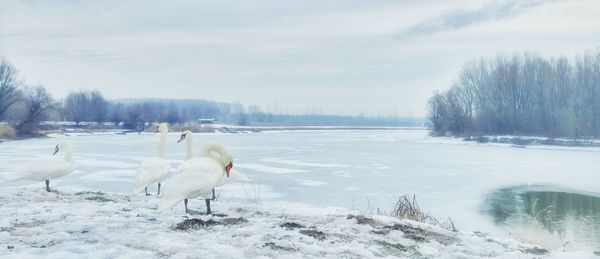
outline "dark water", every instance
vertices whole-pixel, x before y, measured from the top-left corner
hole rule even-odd
[[[496,224],[508,227],[537,224],[550,233],[563,239],[563,243],[586,247],[596,250],[600,250],[600,197],[593,194],[580,193],[573,191],[550,187],[540,186],[518,186],[498,190],[492,193],[487,198],[483,210],[487,214],[491,216]]]

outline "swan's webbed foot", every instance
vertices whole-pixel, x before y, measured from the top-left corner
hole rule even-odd
[[[49,187],[49,180],[45,180],[46,190],[47,192],[51,192],[50,188]]]

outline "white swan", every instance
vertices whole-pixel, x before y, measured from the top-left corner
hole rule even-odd
[[[73,149],[72,144],[68,141],[60,141],[55,147],[53,155],[55,155],[60,151],[64,152],[64,157],[60,158],[55,156],[49,158],[39,159],[22,169],[19,173],[13,180],[24,180],[45,181],[46,187],[46,191],[50,192],[49,180],[67,175],[73,172],[74,168],[72,160],[72,153]]]
[[[183,172],[188,166],[194,163],[186,163],[193,158],[194,147],[194,143],[192,131],[187,130],[182,133],[180,138],[177,142],[179,143],[186,139],[186,154],[185,161],[178,166],[176,170],[177,174]],[[252,182],[249,178],[242,174],[237,172],[229,176],[231,177],[224,176],[220,179],[216,186],[221,186],[225,184],[235,183],[239,183]],[[205,154],[200,155],[207,157],[208,155],[205,150]],[[213,195],[214,198],[214,192]]]
[[[163,211],[183,200],[184,202],[186,213],[188,213],[187,203],[187,199],[195,198],[201,196],[208,197],[221,178],[225,176],[229,177],[231,168],[233,167],[233,159],[229,152],[220,144],[210,143],[203,147],[201,154],[205,156],[188,160],[180,168],[183,170],[178,174],[174,176],[165,183],[165,188],[159,204],[159,210]],[[207,214],[211,214],[210,205],[210,199],[206,199],[207,210]],[[186,134],[182,134],[182,139],[186,139]]]
[[[194,165],[194,162],[188,162],[193,158],[194,148],[194,141],[192,131],[187,130],[182,133],[180,139],[176,142],[179,143],[185,140],[186,142],[186,154],[185,161],[178,166],[176,170],[177,174],[181,173],[185,171],[187,167]],[[237,183],[242,183],[251,182],[251,180],[243,174],[236,172],[235,174],[231,174],[230,177],[222,176],[216,186],[221,186],[226,184]],[[211,191],[212,197],[208,199],[204,196],[206,204],[210,204],[210,201],[216,199],[214,187]],[[205,150],[202,156],[207,157],[209,152]],[[188,199],[184,199],[184,203],[187,208]]]
[[[170,163],[165,158],[166,141],[168,132],[168,127],[166,123],[160,123],[156,132],[160,132],[160,139],[159,143],[158,156],[144,160],[141,166],[137,169],[134,191],[135,194],[145,189],[145,194],[149,195],[147,191],[147,186],[154,183],[158,183],[158,188],[157,195],[160,195],[161,183],[169,176],[170,170]]]

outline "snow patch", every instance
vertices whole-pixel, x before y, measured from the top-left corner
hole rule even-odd
[[[262,205],[216,201],[212,204],[214,212],[227,214],[223,217],[200,215],[183,215],[183,206],[176,206],[161,214],[156,210],[158,198],[154,196],[130,195],[96,192],[46,192],[41,189],[24,189],[6,188],[0,194],[0,254],[1,258],[76,258],[87,257],[102,258],[111,257],[238,258],[341,258],[396,258],[400,257],[451,258],[593,258],[594,254],[590,252],[570,252],[550,251],[508,239],[500,239],[483,233],[453,232],[431,225],[381,216],[363,216],[354,211],[340,208],[319,208],[297,204],[266,204]],[[189,206],[200,211],[204,211],[203,200],[192,200]]]

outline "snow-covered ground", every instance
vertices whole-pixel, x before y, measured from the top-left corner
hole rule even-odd
[[[217,189],[221,203],[270,205],[269,204],[303,203],[318,207],[335,206],[367,213],[379,211],[389,212],[400,194],[415,194],[422,208],[440,219],[451,217],[459,230],[480,231],[503,237],[521,238],[521,233],[512,228],[499,227],[494,224],[492,218],[482,212],[486,196],[501,188],[526,185],[544,185],[560,190],[573,190],[599,196],[600,168],[600,148],[548,148],[543,147],[519,148],[504,144],[480,144],[449,138],[431,138],[425,130],[367,130],[323,131],[292,131],[249,134],[199,134],[195,136],[197,150],[207,141],[217,141],[226,145],[234,155],[234,170],[245,174],[254,181],[250,184],[224,186]],[[68,139],[75,145],[74,156],[76,170],[72,175],[51,182],[50,186],[68,194],[83,191],[98,191],[123,194],[131,192],[136,168],[143,159],[156,154],[158,134],[107,134],[78,134],[70,137],[59,135],[52,138],[5,142],[0,144],[0,179],[6,178],[28,163],[42,156],[49,156],[54,150],[54,146],[59,139]],[[531,242],[553,249],[572,251],[599,251],[600,247],[578,247],[567,239],[555,242],[543,232],[532,235],[531,230],[526,230],[529,237],[536,236]],[[176,143],[179,133],[171,133],[168,140],[167,157],[175,168],[184,158],[185,145]],[[16,188],[43,189],[43,182],[12,182],[0,181],[0,195],[14,192]],[[2,207],[0,213],[9,213]]]
[[[394,258],[402,257],[419,258],[537,258],[543,255],[552,258],[593,258],[594,254],[590,252],[551,252],[508,239],[493,237],[483,233],[453,232],[438,227],[381,216],[366,217],[348,209],[336,208],[319,208],[298,204],[261,205],[218,201],[214,203],[214,212],[226,214],[219,216],[183,215],[181,206],[173,208],[162,214],[157,211],[157,197],[140,195],[85,192],[46,192],[40,189],[4,189],[0,195],[0,252],[1,258],[29,258],[33,257],[54,258],[151,258],[155,257],[174,258]]]

